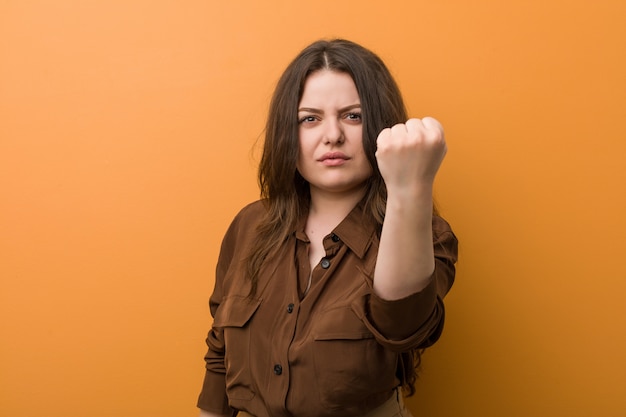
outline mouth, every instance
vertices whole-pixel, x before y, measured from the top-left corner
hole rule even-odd
[[[330,152],[325,154],[317,160],[323,165],[329,167],[337,167],[342,165],[346,163],[350,158],[344,154],[340,152]]]
[[[344,161],[351,159],[341,152],[328,152],[318,159],[319,162]]]

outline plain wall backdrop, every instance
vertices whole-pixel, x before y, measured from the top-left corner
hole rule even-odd
[[[626,266],[624,262],[626,219],[626,1],[541,0],[517,1],[478,0],[337,2],[172,0],[0,0],[0,416],[22,417],[196,416],[195,402],[203,376],[204,339],[211,322],[207,305],[220,241],[232,217],[245,204],[257,198],[256,165],[269,99],[280,73],[300,49],[318,38],[345,37],[371,48],[385,60],[401,86],[412,117],[436,116],[445,126],[449,152],[436,182],[436,196],[443,214],[453,226],[461,244],[457,281],[447,300],[446,330],[438,344],[426,352],[418,392],[408,403],[417,417],[590,417],[626,416]]]

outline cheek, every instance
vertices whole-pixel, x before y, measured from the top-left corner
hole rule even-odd
[[[298,152],[296,160],[296,167],[297,171],[301,173],[305,162],[306,149],[303,149],[302,142],[300,141],[298,145]]]
[[[302,161],[302,162],[312,155],[314,151],[313,141],[309,139],[305,133],[305,135],[301,134],[299,138],[298,145],[298,161]]]

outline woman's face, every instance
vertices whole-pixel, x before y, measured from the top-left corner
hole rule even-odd
[[[316,193],[334,193],[339,196],[362,192],[364,183],[372,174],[372,168],[364,152],[362,140],[362,120],[359,96],[354,82],[348,74],[326,70],[321,70],[311,74],[306,80],[302,97],[298,107],[299,133],[299,152],[297,168],[302,177],[309,182],[312,196]]]

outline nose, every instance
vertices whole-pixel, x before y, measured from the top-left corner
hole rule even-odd
[[[333,119],[327,119],[325,124],[324,137],[324,142],[327,144],[338,144],[343,143],[344,139],[344,134],[343,129],[339,120]]]

